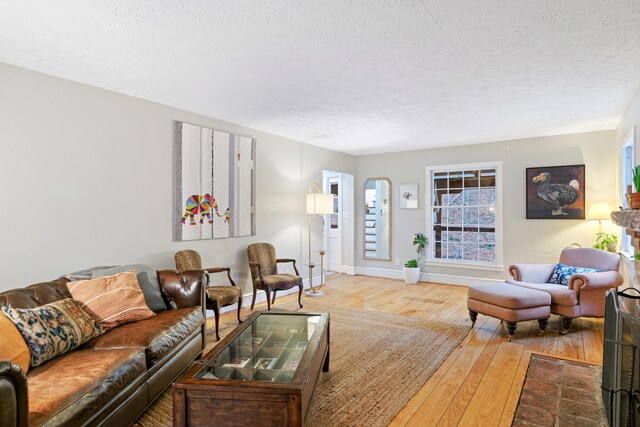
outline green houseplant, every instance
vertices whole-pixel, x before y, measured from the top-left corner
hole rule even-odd
[[[633,209],[640,209],[640,165],[636,165],[633,171],[633,188],[635,191],[629,194],[627,194],[627,198],[628,206]]]
[[[404,279],[407,284],[416,284],[419,278],[420,271],[419,262],[422,258],[424,254],[424,249],[428,243],[428,239],[424,234],[420,233],[416,233],[413,240],[413,245],[416,247],[416,251],[418,255],[418,258],[409,260],[404,264],[403,269],[403,273]]]
[[[610,252],[616,252],[618,244],[618,236],[614,233],[610,233],[598,232],[596,235],[597,238],[593,248],[602,250],[606,250]]]

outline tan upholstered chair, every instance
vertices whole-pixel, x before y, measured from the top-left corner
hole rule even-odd
[[[230,274],[230,268],[202,268],[201,258],[198,252],[193,250],[184,250],[176,253],[175,257],[176,269],[180,272],[192,270],[202,270],[206,271],[209,280],[209,274],[226,272],[231,286],[209,286],[210,280],[208,282],[206,293],[207,295],[206,308],[214,311],[215,319],[216,340],[220,340],[219,333],[219,311],[222,307],[238,303],[237,314],[238,322],[241,323],[240,315],[242,304],[242,291],[237,287]]]
[[[296,267],[296,261],[293,259],[280,259],[276,258],[275,248],[270,243],[257,243],[248,246],[247,251],[253,283],[253,297],[251,307],[253,311],[257,290],[264,290],[266,295],[268,310],[275,301],[277,290],[286,290],[297,286],[299,289],[298,301],[300,308],[302,308],[301,297],[303,287],[302,280]],[[277,263],[293,263],[295,275],[289,274],[279,274]],[[271,300],[271,292],[273,292],[273,296]]]
[[[546,292],[551,295],[551,313],[562,316],[563,333],[567,331],[571,325],[573,318],[580,317],[604,317],[605,309],[605,295],[608,289],[617,289],[623,282],[623,278],[619,271],[620,258],[618,254],[590,248],[569,248],[563,250],[560,256],[559,263],[571,266],[597,269],[598,272],[576,274],[571,277],[567,286],[548,283],[556,264],[517,264],[509,266],[509,272],[513,279],[506,280],[508,284]]]

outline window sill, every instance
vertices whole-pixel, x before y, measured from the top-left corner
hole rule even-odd
[[[495,265],[479,264],[468,262],[442,261],[429,260],[424,263],[428,266],[443,267],[469,269],[488,271],[493,271],[500,272],[504,271],[504,265]]]

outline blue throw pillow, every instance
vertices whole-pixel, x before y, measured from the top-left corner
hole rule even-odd
[[[562,264],[557,264],[550,278],[549,283],[567,286],[572,275],[577,274],[597,272],[600,270],[589,268],[575,267]]]

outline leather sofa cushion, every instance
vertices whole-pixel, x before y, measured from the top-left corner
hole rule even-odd
[[[559,305],[570,306],[577,305],[578,303],[577,292],[570,289],[566,286],[547,283],[534,283],[518,281],[510,279],[506,281],[509,284],[524,288],[547,292],[547,293],[551,295],[551,303]]]
[[[36,426],[48,422],[54,425],[81,425],[93,416],[112,398],[145,371],[145,356],[141,350],[130,349],[94,350],[78,349],[51,360],[29,371],[28,379],[29,401],[29,426]]]
[[[182,309],[161,311],[151,318],[120,326],[86,343],[82,348],[100,349],[131,348],[144,349],[146,357],[147,369],[153,366],[167,354],[201,326],[205,322],[200,307],[191,307]]]

